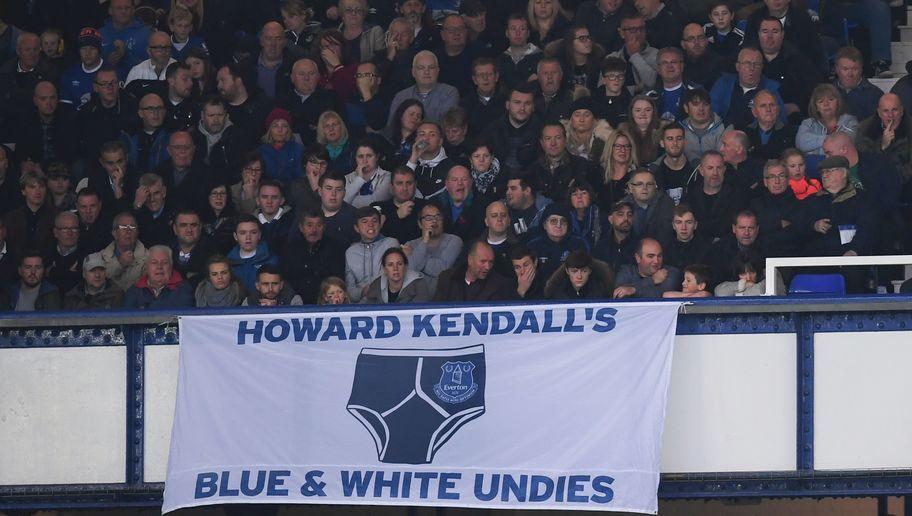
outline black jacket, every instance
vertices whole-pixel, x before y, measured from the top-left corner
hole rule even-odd
[[[64,103],[60,103],[48,128],[49,144],[44,146],[44,133],[43,124],[39,116],[37,109],[33,107],[25,112],[16,129],[16,154],[18,160],[28,160],[46,164],[50,162],[58,161],[71,164],[83,155],[79,146],[80,141],[76,113],[72,106]]]
[[[869,255],[874,251],[878,238],[878,220],[875,208],[866,192],[849,187],[834,195],[824,190],[803,201],[797,228],[803,243],[802,254],[809,256],[840,256],[851,250],[860,255]],[[831,229],[825,234],[816,232],[813,226],[816,221],[825,218],[830,219]],[[840,235],[840,227],[854,226],[855,233],[851,241],[843,244]]]
[[[562,264],[551,276],[546,283],[544,294],[547,299],[612,299],[615,286],[615,275],[610,265],[600,260],[593,260],[590,266],[591,274],[586,284],[578,291],[573,286],[567,273],[566,264]]]
[[[98,159],[100,147],[106,142],[118,140],[122,132],[129,132],[130,128],[137,124],[137,103],[135,97],[121,91],[118,104],[110,108],[105,108],[96,94],[93,94],[91,100],[80,108],[77,116],[78,120],[79,134],[82,144],[82,155],[88,162],[93,163]]]
[[[442,271],[438,279],[437,285],[433,300],[440,301],[460,302],[465,301],[486,301],[507,300],[515,296],[515,290],[511,289],[510,281],[495,271],[491,271],[486,279],[476,281],[467,285],[465,279],[467,268],[466,264]]]
[[[318,119],[323,112],[330,110],[334,111],[343,116],[346,115],[341,108],[337,95],[319,87],[304,100],[292,88],[283,92],[276,100],[277,105],[289,111],[292,116],[292,130],[300,135],[303,142],[312,142],[316,140],[316,131]]]
[[[719,193],[711,197],[706,195],[703,191],[702,182],[698,182],[688,193],[688,201],[699,224],[699,234],[709,242],[727,235],[731,234],[731,226],[733,217],[745,202],[740,194],[732,184],[726,182]]]
[[[330,276],[345,278],[345,246],[326,237],[311,247],[302,237],[288,243],[284,249],[281,261],[286,280],[301,297],[305,304],[316,303],[321,281]]]
[[[469,94],[461,97],[460,102],[460,106],[466,111],[468,126],[468,134],[472,137],[478,136],[482,134],[486,128],[496,120],[504,115],[507,98],[504,94],[499,93],[495,93],[486,104],[474,90]]]
[[[501,173],[508,173],[511,169],[526,170],[536,158],[538,154],[540,133],[542,124],[539,119],[534,116],[519,128],[514,128],[508,120],[508,115],[504,115],[490,125],[485,133],[484,137],[491,145],[493,154],[499,159],[502,169]],[[514,155],[518,166],[513,168],[507,158]],[[513,135],[519,139],[519,145],[513,146],[510,140]]]
[[[242,156],[252,149],[245,146],[241,131],[233,124],[224,130],[219,140],[209,150],[205,135],[196,130],[192,134],[196,149],[195,158],[207,166],[210,173],[211,179],[225,182],[230,185],[239,182],[241,178],[240,171]]]

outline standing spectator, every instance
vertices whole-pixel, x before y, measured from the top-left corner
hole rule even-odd
[[[711,243],[727,234],[730,230],[728,225],[737,211],[743,204],[742,194],[737,190],[732,181],[725,181],[726,165],[723,157],[718,151],[709,151],[704,154],[699,167],[700,181],[695,188],[691,188],[688,193],[688,203],[691,207],[696,220],[701,223],[701,233],[706,240]]]
[[[172,267],[171,249],[166,246],[162,245],[156,245],[149,248],[147,270],[137,282],[127,290],[124,299],[124,308],[131,309],[181,308],[194,306],[194,294],[191,288]]]

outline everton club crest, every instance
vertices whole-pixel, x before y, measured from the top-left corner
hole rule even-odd
[[[474,382],[473,373],[475,367],[474,363],[467,361],[447,361],[441,366],[442,374],[439,382],[432,387],[436,395],[441,401],[452,404],[465,402],[473,396],[478,389],[478,385]]]

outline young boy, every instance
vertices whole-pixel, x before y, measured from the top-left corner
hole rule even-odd
[[[711,271],[708,266],[701,264],[691,264],[684,268],[682,287],[682,291],[671,291],[663,293],[663,298],[681,298],[710,297],[711,293],[707,290],[711,277]]]
[[[353,243],[345,252],[346,270],[346,285],[352,302],[359,302],[372,281],[382,272],[382,256],[387,249],[401,245],[396,239],[383,236],[379,231],[383,223],[383,218],[375,207],[365,206],[358,209],[355,214],[355,232],[360,236],[360,242]]]
[[[720,0],[712,3],[709,12],[710,23],[704,24],[704,30],[711,48],[728,61],[734,61],[744,39],[744,32],[733,25],[734,14],[729,0]]]
[[[168,19],[168,24],[171,35],[171,40],[172,48],[171,57],[178,61],[182,61],[186,55],[190,48],[196,47],[208,52],[203,38],[199,36],[190,36],[193,29],[193,20],[192,15],[188,9],[176,5],[170,12]]]
[[[228,256],[233,273],[243,284],[249,292],[254,292],[258,270],[265,265],[278,265],[278,257],[271,253],[266,243],[262,241],[262,225],[258,219],[252,215],[241,215],[238,219],[234,233],[234,237],[237,244],[229,251]]]
[[[593,96],[596,118],[602,118],[608,121],[612,127],[616,127],[627,118],[627,109],[632,97],[628,89],[624,86],[626,78],[627,64],[624,60],[618,57],[607,57],[603,62],[601,71],[603,85],[598,88]]]

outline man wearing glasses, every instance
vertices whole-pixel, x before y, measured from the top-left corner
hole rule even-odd
[[[72,211],[65,211],[58,214],[55,219],[53,232],[54,238],[54,243],[44,254],[44,263],[46,267],[46,277],[63,292],[67,292],[79,284],[82,278],[81,263],[85,255],[85,251],[79,247],[80,226],[78,217]]]
[[[90,100],[80,107],[78,113],[79,134],[81,135],[84,159],[89,163],[93,162],[98,158],[100,150],[104,143],[119,139],[122,132],[128,127],[135,117],[137,112],[137,101],[133,96],[122,92],[117,71],[106,64],[94,74],[92,85],[92,94]]]
[[[655,176],[652,172],[644,169],[634,173],[628,182],[628,194],[625,200],[634,206],[634,214],[632,230],[633,236],[638,239],[646,237],[651,237],[666,245],[671,242],[674,236],[672,223],[674,203],[664,190],[658,188]]]
[[[629,14],[622,19],[620,25],[620,31],[623,42],[622,48],[610,54],[609,57],[619,57],[629,64],[627,70],[624,84],[631,94],[639,93],[652,88],[655,84],[657,76],[657,49],[649,45],[646,38],[646,21],[640,14]]]
[[[733,125],[737,129],[744,130],[753,120],[751,109],[752,103],[757,93],[761,90],[769,90],[776,98],[781,109],[783,104],[778,92],[780,84],[763,76],[763,54],[758,48],[746,47],[740,50],[735,66],[737,74],[723,73],[713,86],[710,94],[712,101],[712,111],[718,114],[723,120],[726,126]],[[779,110],[784,113],[784,109]]]
[[[147,258],[147,249],[138,239],[138,228],[136,219],[130,212],[121,212],[114,218],[112,232],[114,240],[100,252],[108,277],[118,288],[125,291],[136,283],[142,274]]]
[[[139,130],[131,134],[125,132],[123,137],[128,145],[128,157],[130,165],[136,169],[140,174],[152,171],[162,162],[169,159],[168,150],[169,134],[163,128],[166,110],[163,100],[158,94],[149,93],[142,97],[139,103],[138,114],[142,124]]]
[[[138,95],[157,87],[165,81],[167,66],[177,61],[171,57],[171,43],[169,34],[159,31],[150,36],[147,51],[150,58],[134,66],[130,71],[123,86]],[[130,85],[135,81],[140,81],[135,84]]]

